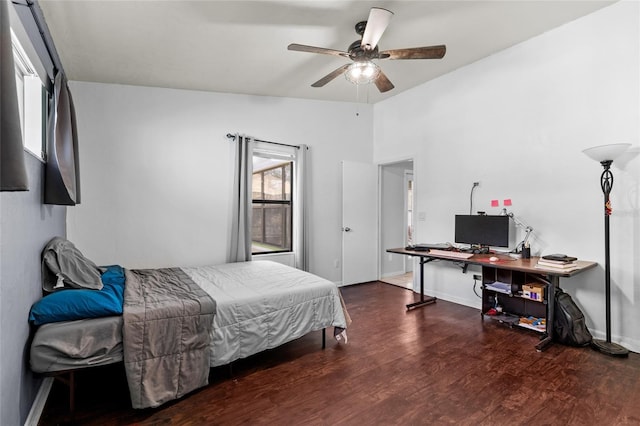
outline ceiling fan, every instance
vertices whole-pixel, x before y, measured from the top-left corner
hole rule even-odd
[[[441,59],[446,54],[446,46],[444,45],[398,49],[379,51],[378,42],[389,24],[394,12],[381,8],[373,7],[371,10],[367,21],[358,22],[355,26],[356,33],[362,38],[353,42],[346,51],[342,51],[293,43],[288,46],[288,50],[304,52],[325,54],[344,57],[352,60],[352,63],[343,65],[325,76],[311,85],[313,87],[322,87],[340,75],[345,74],[348,80],[356,84],[362,84],[374,82],[380,92],[387,92],[395,87],[388,78],[371,59]]]

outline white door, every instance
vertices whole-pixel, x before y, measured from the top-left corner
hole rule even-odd
[[[342,166],[343,179],[342,184],[343,217],[342,226],[342,285],[346,285],[377,280],[378,226],[378,167],[371,164],[343,161]]]

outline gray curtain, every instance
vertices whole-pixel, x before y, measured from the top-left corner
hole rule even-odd
[[[308,258],[308,242],[309,238],[308,233],[308,220],[307,197],[308,191],[307,178],[308,160],[307,162],[308,149],[307,145],[302,144],[296,151],[294,162],[295,168],[294,189],[295,193],[294,198],[293,220],[294,228],[293,232],[294,236],[293,247],[295,267],[308,272],[309,265]]]
[[[9,19],[8,1],[0,0],[0,7],[0,127],[0,191],[28,191],[28,180],[25,165],[23,142],[22,137],[16,87],[14,62]]]
[[[47,162],[45,176],[45,191],[44,200],[45,204],[70,205],[80,204],[79,162],[76,121],[74,105],[65,77],[59,72],[55,78],[52,102],[47,132]]]
[[[235,161],[234,180],[232,198],[232,217],[231,238],[227,262],[237,262],[250,261],[252,257],[251,221],[252,209],[252,165],[253,151],[251,139],[236,134],[235,141]]]

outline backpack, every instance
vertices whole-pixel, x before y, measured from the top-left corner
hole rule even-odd
[[[591,343],[592,337],[586,325],[583,313],[575,303],[569,294],[563,292],[560,288],[556,288],[555,298],[553,332],[554,341],[571,346],[586,346]]]

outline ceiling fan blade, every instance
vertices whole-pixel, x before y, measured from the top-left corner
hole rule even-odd
[[[391,17],[393,16],[393,12],[385,9],[373,7],[375,8],[371,8],[370,14],[362,37],[361,46],[366,50],[373,50],[377,45],[382,35],[389,24]]]
[[[327,54],[329,55],[340,56],[348,58],[349,54],[348,52],[340,51],[332,49],[323,48],[292,43],[288,46],[288,50],[295,51],[314,53]]]
[[[435,46],[422,47],[399,49],[387,50],[379,53],[377,57],[392,59],[441,59],[446,53],[446,45],[439,45]]]
[[[379,91],[382,93],[386,92],[394,88],[394,86],[383,72],[380,70],[379,74],[376,80],[375,79],[375,84]]]
[[[351,64],[346,64],[342,66],[333,71],[324,77],[317,81],[310,86],[314,87],[322,87],[340,75],[344,73]]]

